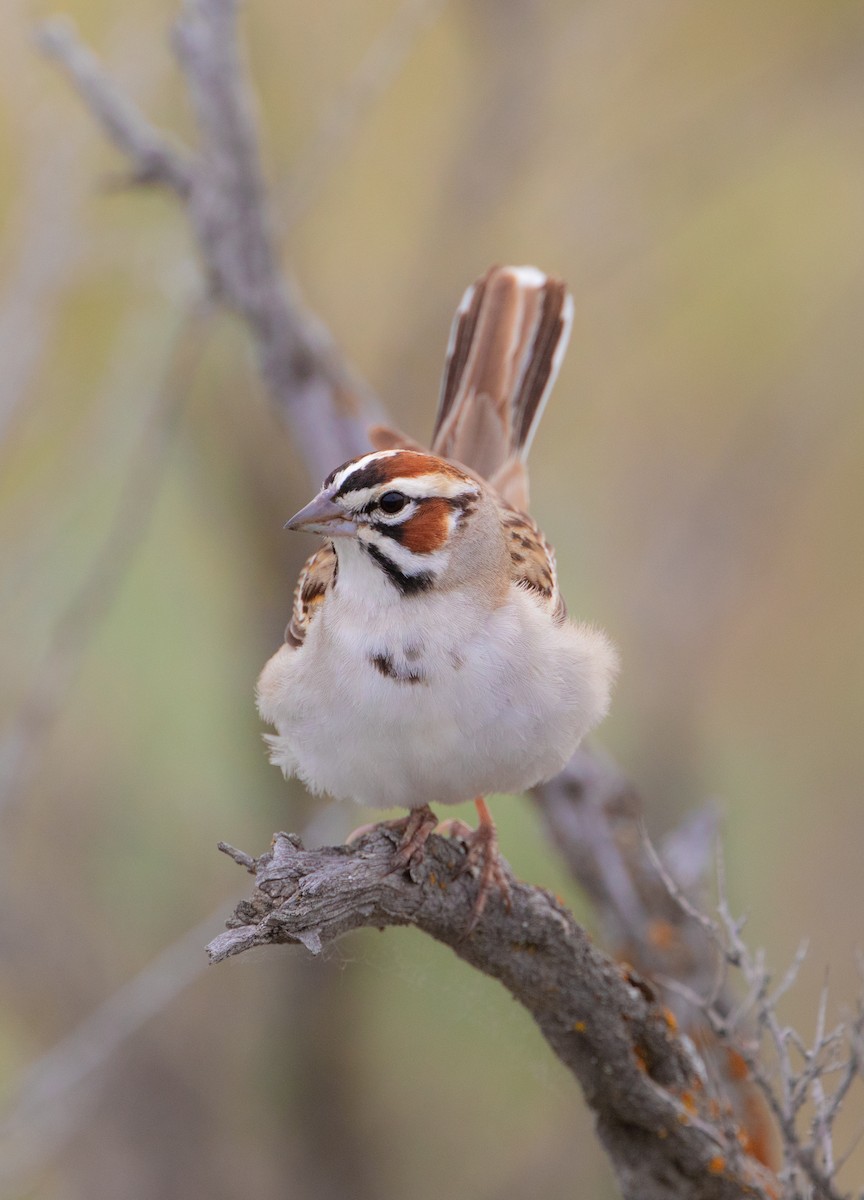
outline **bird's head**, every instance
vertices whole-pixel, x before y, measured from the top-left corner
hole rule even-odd
[[[477,523],[477,513],[490,503],[481,483],[449,462],[434,455],[405,450],[386,450],[363,455],[337,468],[325,481],[321,490],[310,503],[285,524],[287,529],[317,533],[333,540],[338,553],[353,542],[402,594],[424,591],[442,580],[451,568],[454,554]]]

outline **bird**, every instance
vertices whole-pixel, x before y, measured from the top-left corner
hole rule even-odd
[[[286,523],[287,530],[317,534],[325,539],[300,572],[284,643],[264,666],[257,684],[257,710],[276,732],[265,736],[273,763],[317,793],[375,808],[407,807],[409,815],[387,823],[402,834],[392,861],[394,871],[422,860],[426,839],[439,822],[431,807],[474,800],[479,820],[475,830],[455,821],[448,825],[467,845],[466,864],[479,879],[471,926],[477,924],[495,887],[509,905],[509,888],[500,864],[497,833],[486,797],[520,793],[558,774],[586,734],[606,716],[619,658],[607,635],[590,624],[570,620],[559,588],[554,550],[529,514],[526,458],[566,348],[573,320],[573,301],[564,283],[534,267],[494,266],[467,289],[453,319],[430,450],[399,431],[376,425],[370,432],[371,450],[333,469],[312,501]]]

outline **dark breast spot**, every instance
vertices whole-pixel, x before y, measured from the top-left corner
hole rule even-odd
[[[401,683],[416,684],[425,682],[426,678],[422,673],[415,671],[400,671],[389,654],[381,653],[370,656],[370,662],[382,676]]]
[[[387,654],[377,654],[370,657],[371,664],[385,677],[394,679],[398,678],[395,666],[392,659]]]

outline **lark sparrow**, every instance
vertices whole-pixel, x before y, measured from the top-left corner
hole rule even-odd
[[[422,856],[422,845],[437,821],[428,806],[475,799],[481,823],[467,835],[470,861],[482,866],[474,919],[480,916],[492,883],[507,891],[498,863],[495,829],[484,800],[490,793],[517,793],[551,777],[565,765],[584,735],[602,719],[608,708],[617,655],[601,631],[569,621],[558,587],[554,551],[525,510],[527,503],[526,455],[563,356],[572,320],[572,301],[563,284],[533,268],[495,267],[467,290],[453,321],[431,454],[405,436],[379,427],[371,435],[376,449],[336,468],[320,491],[285,527],[327,538],[301,571],[285,643],[267,663],[258,681],[258,711],[278,732],[268,736],[272,761],[314,791],[376,807],[408,807],[394,865]]]

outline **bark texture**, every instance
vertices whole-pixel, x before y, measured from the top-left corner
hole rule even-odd
[[[213,963],[269,943],[298,943],[317,955],[327,943],[355,929],[411,925],[450,947],[465,962],[502,983],[534,1018],[553,1052],[576,1077],[596,1118],[598,1133],[610,1157],[624,1196],[632,1200],[730,1200],[734,1197],[776,1197],[775,1179],[740,1150],[735,1130],[710,1111],[697,1058],[678,1034],[676,1021],[645,980],[598,949],[565,907],[547,891],[517,881],[504,863],[512,891],[510,910],[493,898],[476,929],[466,937],[477,881],[464,869],[466,852],[460,842],[432,835],[423,862],[400,874],[390,870],[397,835],[379,826],[351,845],[306,850],[297,835],[276,833],[270,850],[255,860],[227,846],[221,847],[256,877],[253,895],[239,904],[226,931],[207,947]]]

